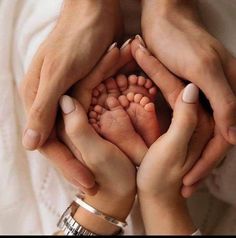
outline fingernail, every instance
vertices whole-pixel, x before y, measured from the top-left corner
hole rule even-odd
[[[141,44],[141,45],[145,47],[145,44],[143,39],[140,35],[136,35],[135,38],[138,39]]]
[[[62,110],[64,114],[68,114],[74,111],[75,110],[75,106],[72,98],[66,95],[65,95],[61,97],[60,101],[60,105]]]
[[[117,42],[115,42],[108,48],[107,52],[109,52],[116,47],[117,47]]]
[[[182,98],[185,103],[196,103],[198,100],[199,95],[199,91],[198,87],[191,83],[189,84],[185,87],[182,97]]]
[[[126,41],[125,42],[121,47],[120,49],[122,49],[126,47],[131,41],[131,38],[130,38]]]
[[[29,150],[33,150],[36,149],[40,141],[40,134],[36,131],[32,129],[26,129],[23,137],[22,143],[25,148]]]
[[[145,54],[149,54],[149,50],[148,52],[147,48],[144,47],[144,46],[140,44],[139,46],[140,50],[142,50]]]
[[[231,126],[229,129],[229,137],[232,141],[236,142],[236,126]]]

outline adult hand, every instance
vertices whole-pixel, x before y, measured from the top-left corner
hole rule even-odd
[[[157,139],[151,146],[145,156],[138,170],[137,177],[137,186],[142,216],[147,234],[190,234],[194,232],[194,227],[187,210],[185,201],[181,195],[180,191],[184,174],[190,169],[193,162],[191,157],[188,156],[189,151],[191,150],[190,141],[193,135],[197,125],[198,113],[198,89],[194,84],[189,84],[180,94],[177,99],[174,108],[173,118],[170,126],[167,132]],[[162,219],[163,216],[167,219]]]
[[[109,216],[117,218],[119,220],[124,221],[128,215],[132,207],[136,192],[136,185],[135,180],[136,174],[136,170],[134,166],[125,154],[120,151],[116,146],[100,137],[89,123],[88,120],[87,113],[79,102],[68,96],[62,96],[60,102],[63,113],[63,118],[65,125],[65,129],[67,136],[71,142],[81,153],[83,160],[91,171],[95,174],[96,181],[99,185],[99,192],[94,196],[85,195],[84,200],[91,205]],[[112,234],[118,231],[116,226],[112,225],[93,215],[91,216],[85,215],[83,209],[78,209],[75,216],[83,226],[95,233],[102,234]]]
[[[236,59],[224,48],[222,44],[208,33],[201,24],[197,11],[194,5],[195,1],[182,1],[162,0],[158,1],[154,0],[143,0],[142,21],[142,32],[148,48],[168,69],[181,78],[192,82],[198,86],[204,93],[209,100],[214,112],[214,119],[219,130],[225,140],[232,144],[236,144],[236,99],[235,95],[236,91]]]
[[[118,5],[118,1],[89,1],[78,0],[76,1],[66,0],[61,15],[55,28],[48,37],[41,45],[32,62],[26,75],[21,88],[21,92],[23,100],[28,116],[28,120],[25,132],[23,138],[23,144],[26,149],[32,150],[39,148],[42,153],[52,160],[59,169],[73,184],[87,188],[92,188],[94,184],[94,179],[92,175],[71,153],[57,138],[56,133],[52,131],[56,116],[58,101],[61,95],[67,91],[75,82],[86,76],[100,58],[105,51],[115,38],[115,32],[118,32],[120,24]]]
[[[217,128],[214,128],[214,122],[210,115],[204,111],[200,105],[199,110],[199,118],[198,125],[194,134],[191,140],[189,153],[188,156],[193,158],[188,160],[193,162],[193,167],[183,180],[184,186],[182,190],[182,195],[186,197],[190,196],[196,189],[197,183],[205,177],[216,165],[225,155],[230,146],[224,139],[218,131]],[[154,82],[160,89],[164,96],[166,100],[173,110],[178,96],[184,87],[184,85],[182,81],[169,71],[167,70],[163,64],[154,57],[141,45],[139,40],[135,39],[132,44],[132,52],[137,62],[144,71]],[[197,162],[194,166],[194,164],[197,160]]]

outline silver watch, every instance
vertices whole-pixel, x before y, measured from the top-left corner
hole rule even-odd
[[[57,225],[59,229],[60,229],[63,231],[64,235],[81,236],[96,236],[96,234],[88,230],[79,224],[73,217],[75,213],[78,208],[77,204],[74,202],[71,203],[71,204],[66,210],[61,217]]]

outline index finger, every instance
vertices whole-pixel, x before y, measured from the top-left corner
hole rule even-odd
[[[183,89],[184,85],[179,78],[178,78],[174,75],[157,59],[150,54],[147,49],[143,47],[137,39],[135,39],[132,43],[132,53],[134,57],[139,65],[155,84],[159,87],[165,98],[170,105],[172,109],[173,109],[178,96]]]

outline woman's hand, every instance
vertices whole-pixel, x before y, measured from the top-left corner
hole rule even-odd
[[[32,150],[39,148],[42,153],[54,163],[70,182],[78,186],[87,188],[92,188],[94,184],[93,176],[84,167],[78,160],[76,160],[66,146],[59,141],[53,128],[57,111],[57,107],[59,99],[73,84],[88,74],[112,42],[120,30],[119,4],[118,1],[99,1],[65,0],[61,15],[55,28],[48,37],[41,45],[32,62],[27,73],[21,88],[21,92],[23,100],[28,116],[28,120],[23,139],[23,144],[27,149]]]
[[[194,83],[201,89],[209,100],[214,112],[214,119],[219,130],[225,140],[232,144],[236,144],[236,79],[236,59],[226,50],[222,44],[208,33],[202,25],[197,13],[197,7],[194,6],[195,1],[186,1],[180,0],[176,1],[168,0],[155,1],[143,0],[142,23],[142,30],[144,38],[148,48],[168,69],[178,76],[184,79]]]
[[[196,132],[193,136],[190,146],[191,148],[188,156],[191,157],[194,165],[190,172],[187,173],[183,181],[184,185],[182,191],[183,197],[189,197],[196,189],[199,181],[205,178],[211,171],[224,157],[227,151],[230,147],[230,144],[226,142],[224,138],[219,131],[215,124],[213,119],[200,105],[199,110],[199,118]],[[178,96],[184,87],[184,83],[167,69],[159,60],[151,55],[141,44],[139,40],[135,39],[132,44],[132,52],[138,64],[144,71],[155,83],[159,87],[165,98],[173,110]]]
[[[175,104],[172,122],[167,132],[157,139],[149,149],[142,162],[139,168],[137,176],[137,185],[142,214],[147,234],[190,234],[194,232],[194,227],[185,205],[185,202],[180,193],[182,185],[182,181],[184,176],[190,169],[193,163],[192,158],[187,155],[191,152],[189,145],[197,125],[198,103],[198,89],[194,84],[189,84],[179,96]]]
[[[131,210],[136,192],[136,185],[135,180],[136,174],[136,170],[131,162],[117,147],[99,136],[88,122],[88,118],[84,109],[78,101],[68,96],[63,96],[60,102],[63,113],[63,117],[65,126],[65,131],[67,136],[66,140],[69,139],[71,144],[80,151],[83,162],[94,174],[96,182],[99,187],[98,193],[94,196],[85,195],[85,201],[104,213],[119,220],[124,221]],[[117,228],[92,215],[89,219],[84,219],[89,216],[84,214],[83,209],[79,209],[76,216],[78,221],[88,229],[99,234],[111,234],[115,232]],[[97,218],[97,223],[93,220]]]

